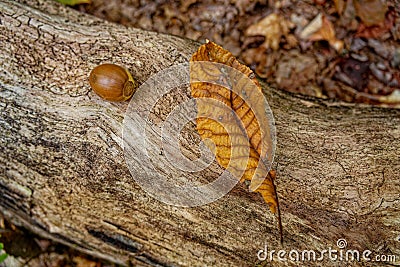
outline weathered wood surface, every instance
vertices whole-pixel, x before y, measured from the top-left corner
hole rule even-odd
[[[277,186],[280,199],[285,240],[282,248],[279,244],[276,220],[269,212],[261,197],[248,192],[243,185],[238,185],[230,194],[211,204],[194,208],[180,208],[163,204],[147,195],[133,179],[125,163],[121,141],[122,122],[128,103],[111,103],[101,100],[90,89],[87,80],[88,74],[93,67],[104,62],[113,62],[127,66],[140,83],[156,72],[174,64],[186,62],[199,44],[186,39],[129,28],[105,22],[64,7],[53,1],[0,1],[0,204],[1,212],[14,222],[44,236],[74,247],[85,252],[123,264],[174,266],[254,266],[257,262],[257,252],[267,244],[269,249],[312,249],[317,250],[336,248],[336,239],[345,238],[349,249],[370,250],[377,254],[395,254],[400,262],[400,110],[341,104],[295,96],[269,88],[264,90],[275,117],[278,140],[274,166],[277,170]],[[343,262],[326,262],[306,262],[302,264],[313,266],[348,265]],[[272,265],[294,265],[294,262],[277,262],[276,258]]]

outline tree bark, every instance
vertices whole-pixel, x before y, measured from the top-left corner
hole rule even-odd
[[[339,103],[294,95],[271,88],[264,84],[264,91],[275,118],[277,133],[277,147],[274,164],[277,174],[276,184],[282,212],[284,243],[280,245],[276,219],[270,212],[260,196],[249,192],[244,185],[239,184],[226,196],[210,204],[193,208],[183,208],[167,205],[146,194],[132,177],[125,162],[121,141],[124,115],[129,103],[112,103],[104,101],[92,92],[88,84],[88,74],[93,67],[104,62],[111,62],[126,66],[141,84],[153,74],[175,64],[186,62],[200,44],[187,39],[125,27],[103,21],[62,6],[54,1],[33,0],[24,5],[22,1],[0,1],[0,140],[1,144],[0,165],[0,211],[15,224],[22,226],[40,235],[73,247],[86,253],[124,265],[155,266],[253,266],[257,264],[296,265],[295,261],[279,262],[275,254],[274,261],[259,262],[256,254],[267,245],[269,250],[309,250],[338,249],[336,242],[340,237],[348,241],[345,249],[370,250],[373,254],[397,255],[396,265],[400,263],[400,110]],[[326,256],[322,262],[304,261],[303,265],[317,266],[373,264],[369,263],[332,261]]]

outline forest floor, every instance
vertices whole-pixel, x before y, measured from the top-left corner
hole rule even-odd
[[[346,101],[400,106],[400,0],[336,0],[332,1],[318,0],[301,1],[297,0],[214,0],[180,0],[175,1],[161,0],[117,0],[113,1],[93,0],[92,4],[78,6],[77,9],[114,22],[143,29],[182,36],[202,42],[208,39],[222,46],[247,65],[272,86],[292,92],[323,98],[332,98]]]
[[[91,4],[78,5],[73,8],[113,22],[148,30],[177,35],[204,42],[208,39],[222,46],[255,71],[261,78],[274,87],[296,93],[306,94],[314,97],[337,99],[348,102],[358,102],[400,108],[400,0],[336,0],[332,1],[318,0],[311,1],[285,0],[277,1],[269,0],[182,0],[178,1],[164,0],[92,0]],[[90,257],[63,246],[30,234],[4,221],[0,213],[0,245],[3,244],[9,256],[0,266],[50,266],[54,267],[75,266],[97,267],[114,265]]]

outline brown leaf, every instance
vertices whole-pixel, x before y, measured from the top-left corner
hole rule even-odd
[[[341,15],[343,13],[345,5],[345,1],[343,0],[334,0],[335,7],[339,15]]]
[[[265,40],[262,46],[264,46],[266,49],[271,48],[274,50],[278,50],[280,41],[282,36],[287,37],[289,33],[290,28],[294,27],[294,24],[287,20],[282,16],[278,14],[273,13],[248,28],[245,33],[248,36],[253,36],[260,35],[265,36]]]
[[[359,91],[362,91],[365,87],[368,81],[368,76],[370,71],[369,68],[369,62],[364,62],[351,58],[347,58],[349,59],[344,59],[338,64],[335,75],[335,78],[355,88]]]
[[[265,153],[272,150],[273,143],[267,115],[265,115],[265,104],[261,88],[253,72],[246,66],[238,62],[230,52],[212,42],[208,42],[200,47],[191,59],[191,94],[197,101],[198,116],[196,120],[198,133],[210,149],[214,151],[217,161],[223,168],[227,169],[242,182],[246,180],[251,181],[250,189],[260,193],[274,214],[277,210],[278,204],[273,179],[269,172],[268,160],[272,161],[270,153]],[[231,85],[229,90],[218,82],[222,80]],[[213,64],[194,64],[201,61],[219,63],[221,65]],[[262,182],[258,188],[253,185],[253,181]],[[201,82],[206,79],[214,82]]]
[[[76,265],[76,267],[100,267],[101,265],[101,263],[99,262],[93,261],[86,258],[82,256],[75,256],[73,259],[73,261]]]
[[[339,20],[338,20],[336,25],[346,29],[347,31],[351,31],[356,30],[359,24],[359,23],[356,18],[356,12],[354,7],[353,0],[346,0],[344,3],[343,9],[341,13],[339,14],[340,16]]]
[[[275,66],[276,71],[275,74],[275,80],[279,87],[288,91],[292,92],[305,94],[318,97],[323,97],[322,92],[320,88],[316,85],[317,74],[319,70],[319,66],[317,62],[314,57],[301,53],[297,50],[293,49],[287,53],[282,56]]]
[[[388,104],[393,106],[394,107],[399,108],[400,106],[400,91],[399,89],[395,89],[391,94],[387,96],[383,96],[379,97],[379,101],[382,103]]]
[[[367,26],[364,24],[360,24],[357,30],[356,36],[359,37],[369,38],[373,39],[377,39],[387,33],[392,29],[395,24],[395,16],[396,16],[394,11],[388,11],[386,15],[385,20],[377,25]]]
[[[311,41],[316,41],[323,40],[327,41],[336,50],[340,52],[343,48],[344,44],[343,41],[337,39],[333,25],[326,16],[320,14],[314,18],[304,29],[300,34],[301,38],[310,40]]]
[[[385,20],[385,15],[388,9],[387,5],[384,1],[380,0],[353,0],[354,7],[358,16],[361,20],[365,26],[369,27],[370,26],[383,24]]]

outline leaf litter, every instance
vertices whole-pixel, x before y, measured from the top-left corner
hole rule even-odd
[[[178,35],[204,42],[208,39],[217,43],[231,52],[267,82],[273,86],[281,89],[322,98],[331,98],[353,102],[359,102],[396,107],[400,106],[399,92],[399,68],[395,51],[400,50],[400,0],[350,0],[316,1],[284,0],[277,1],[265,0],[189,0],[166,1],[134,0],[109,1],[101,0],[93,0],[92,4],[75,7],[81,10],[112,21],[144,29]],[[387,68],[385,72],[397,81],[388,83],[383,79],[376,79],[376,72],[368,71],[363,82],[356,85],[350,85],[338,77],[347,75],[339,65],[337,69],[334,65],[358,56],[367,58],[366,62],[371,66],[385,64]],[[370,40],[380,43],[388,57],[381,57],[382,53],[377,53],[376,48]],[[290,75],[284,67],[292,55],[295,62]],[[306,67],[298,66],[303,58]],[[377,86],[385,90],[373,90]],[[313,61],[314,67],[309,66]],[[388,103],[385,99],[392,99]],[[296,81],[301,77],[301,82]]]

